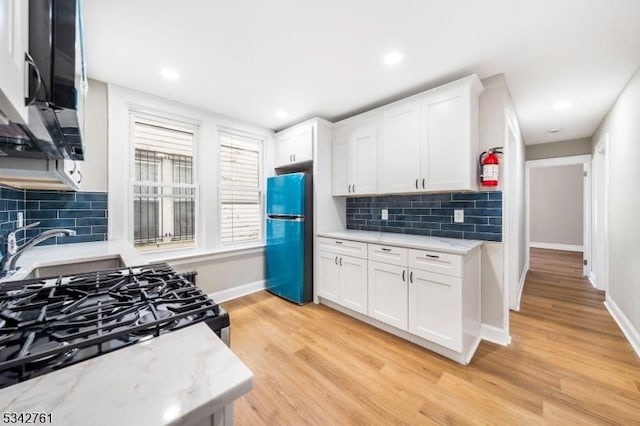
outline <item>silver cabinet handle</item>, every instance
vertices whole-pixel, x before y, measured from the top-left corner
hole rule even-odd
[[[419,189],[419,179],[420,178],[416,179],[415,185],[416,189]]]
[[[425,178],[423,178],[422,181],[422,188],[425,189]]]
[[[339,265],[342,266],[342,262],[343,258],[341,256],[339,260]]]
[[[356,192],[355,188],[355,184],[354,185],[353,183],[352,188],[354,194]]]
[[[402,279],[404,283],[406,280],[406,270],[403,270],[402,275]]]
[[[336,244],[343,244],[343,241],[335,241]]]
[[[409,277],[410,284],[411,283],[413,283],[413,271],[411,271]]]
[[[334,260],[335,264],[338,265],[338,256],[336,256]]]
[[[292,155],[291,153],[289,157],[290,163],[294,160],[292,160]]]
[[[296,154],[293,154],[293,160],[295,163],[296,159]]]
[[[389,252],[392,250],[388,248],[381,248],[382,251]]]
[[[425,256],[429,258],[438,259],[439,259],[440,256],[436,255],[434,255],[426,254]]]
[[[351,184],[349,184],[348,187],[348,192],[351,193]]]

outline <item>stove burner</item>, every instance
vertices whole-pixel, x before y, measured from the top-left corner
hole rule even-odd
[[[164,263],[146,266],[32,280],[10,282],[0,285],[0,388],[73,364],[204,320],[218,335],[221,329],[230,326],[227,314],[191,282]]]

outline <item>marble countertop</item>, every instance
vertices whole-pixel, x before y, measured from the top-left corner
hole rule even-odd
[[[99,242],[93,242],[40,246],[34,247],[26,251],[18,260],[16,265],[19,269],[12,275],[1,279],[0,282],[20,280],[25,278],[34,269],[39,267],[80,262],[86,262],[119,256],[127,266],[134,266],[148,263],[134,248],[128,241],[101,241]]]
[[[331,232],[322,232],[317,234],[318,236],[332,238],[372,243],[406,247],[420,249],[456,254],[467,254],[483,245],[484,241],[474,240],[470,240],[402,234],[382,232],[353,230],[342,230]]]
[[[253,388],[253,374],[205,324],[197,324],[149,340],[124,349],[114,351],[0,390],[0,412],[38,412],[51,413],[54,425],[93,425],[148,426],[190,424],[211,415]]]

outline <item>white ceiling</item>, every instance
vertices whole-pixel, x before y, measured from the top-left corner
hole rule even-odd
[[[374,0],[327,0],[314,2],[297,0],[84,0],[84,9],[88,71],[90,77],[171,99],[277,130],[315,115],[333,121],[471,73],[478,73],[483,78],[503,72],[511,91],[526,143],[540,143],[590,136],[634,71],[640,66],[640,0]],[[382,56],[393,49],[403,52],[405,60],[393,68],[383,65]],[[164,67],[174,68],[181,75],[177,81],[166,81],[159,71]],[[570,100],[572,107],[558,112],[553,107],[558,100]],[[276,110],[288,111],[288,118],[278,118]],[[550,128],[562,128],[560,133],[548,134]]]

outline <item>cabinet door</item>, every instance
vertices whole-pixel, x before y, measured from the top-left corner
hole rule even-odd
[[[319,296],[337,303],[340,303],[340,282],[338,260],[339,256],[333,253],[319,251],[317,255],[317,264],[319,281],[317,284],[317,292]]]
[[[377,262],[368,261],[368,302],[369,316],[402,330],[408,330],[408,302],[407,269],[399,266],[385,264]]]
[[[28,47],[28,1],[20,0],[0,0],[0,123],[6,118],[16,122],[27,123],[27,109],[25,105],[25,71],[24,55]]]
[[[411,269],[409,273],[409,332],[458,352],[462,351],[461,278],[448,276],[424,271]]]
[[[331,149],[332,147],[332,161],[331,165],[332,181],[332,195],[339,196],[350,195],[351,191],[351,183],[348,179],[349,161],[349,129],[342,127],[344,128],[335,129]]]
[[[420,151],[421,147],[420,138],[420,122],[419,101],[413,100],[386,108],[383,112],[381,163],[381,189],[382,193],[413,192],[418,190],[417,183],[420,179]]]
[[[313,158],[312,150],[313,142],[313,127],[310,125],[306,125],[293,129],[293,138],[292,145],[293,163],[298,163],[312,160]]]
[[[352,185],[352,192],[359,194],[375,194],[377,190],[378,158],[378,143],[379,125],[371,120],[367,120],[363,125],[358,127],[353,133],[350,139],[349,152],[351,176],[350,181]]]
[[[340,269],[341,295],[341,304],[346,307],[362,314],[367,314],[367,260],[363,259],[348,257],[341,257],[339,260]]]
[[[450,190],[472,190],[475,186],[475,152],[471,153],[470,104],[468,90],[459,89],[423,98],[421,105],[422,143],[422,175],[426,182],[424,189],[429,191]]]
[[[280,167],[289,165],[293,163],[293,151],[292,147],[294,139],[292,132],[285,132],[276,136],[276,163],[275,167]]]

